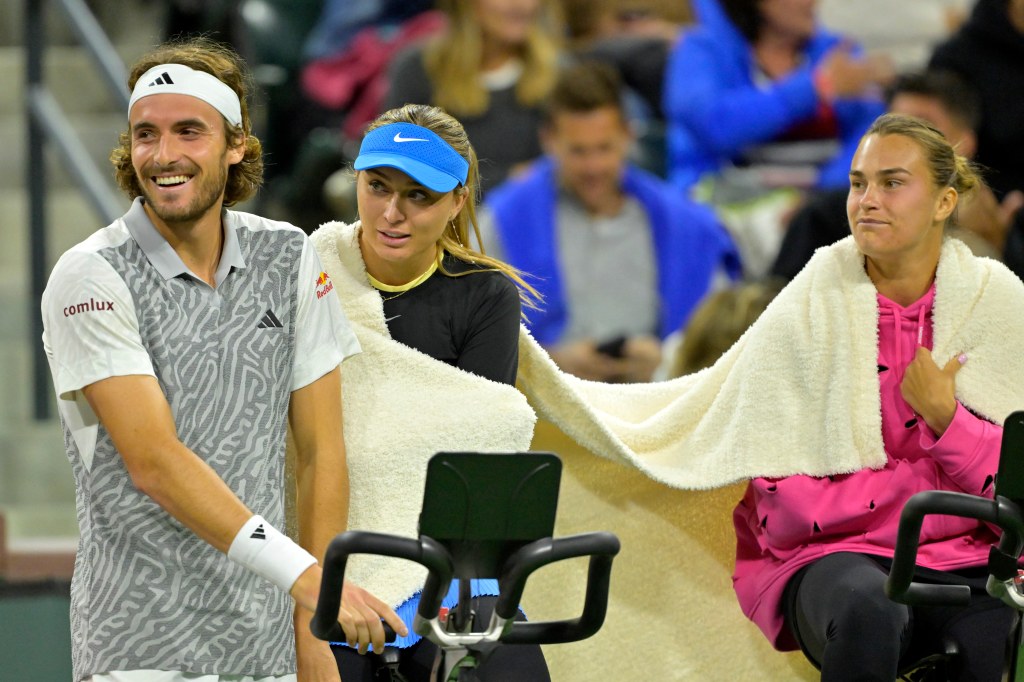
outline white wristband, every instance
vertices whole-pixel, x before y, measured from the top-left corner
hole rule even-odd
[[[227,554],[230,559],[254,572],[288,592],[301,574],[317,561],[312,555],[285,535],[279,532],[259,515],[254,515],[243,525],[230,545]]]

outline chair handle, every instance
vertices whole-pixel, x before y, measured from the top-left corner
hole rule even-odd
[[[501,642],[513,644],[552,644],[578,641],[591,636],[599,630],[606,616],[612,561],[620,550],[620,543],[616,535],[606,532],[594,532],[555,539],[545,538],[523,546],[509,557],[500,579],[500,593],[495,606],[496,615],[508,621],[508,628],[501,638]],[[535,622],[514,622],[527,578],[537,569],[561,560],[590,555],[588,577],[583,612],[579,618],[557,621]]]
[[[346,641],[346,636],[337,619],[341,603],[343,582],[348,557],[352,554],[374,554],[410,560],[427,568],[429,572],[422,592],[419,610],[420,615],[429,619],[437,614],[452,579],[453,569],[449,554],[440,544],[428,537],[413,539],[363,531],[347,531],[335,537],[329,545],[325,555],[323,574],[318,601],[310,626],[314,635],[320,639],[330,641]]]
[[[1006,498],[997,495],[994,500],[951,491],[925,491],[916,494],[907,501],[901,514],[892,566],[884,587],[886,595],[892,600],[912,606],[933,605],[967,605],[970,600],[970,588],[963,585],[937,585],[913,582],[920,533],[924,515],[937,514],[972,518],[992,524],[1004,530],[999,542],[999,551],[1015,557],[1019,557],[1024,537],[1024,520],[1019,506]]]

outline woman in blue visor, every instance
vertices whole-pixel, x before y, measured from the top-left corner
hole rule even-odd
[[[535,417],[515,386],[522,305],[534,306],[533,290],[514,268],[485,255],[474,223],[479,181],[477,158],[460,122],[437,107],[413,104],[385,112],[368,127],[355,163],[359,220],[355,224],[328,223],[312,235],[324,266],[322,291],[336,291],[363,349],[342,367],[346,449],[351,489],[348,528],[416,537],[427,460],[439,451],[528,451]],[[410,682],[429,680],[437,648],[413,633],[412,626],[425,573],[410,562],[356,554],[348,562],[345,576],[393,605],[411,633],[393,643],[400,651],[399,673]],[[540,646],[500,645],[477,669],[481,680],[549,680],[549,674]],[[331,646],[344,682],[374,681],[379,661],[345,645]],[[475,629],[486,629],[498,590],[497,580],[471,580]],[[455,580],[443,606],[454,609],[459,599]]]

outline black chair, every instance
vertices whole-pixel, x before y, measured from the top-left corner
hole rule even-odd
[[[439,680],[474,680],[474,669],[497,644],[553,644],[582,640],[598,632],[605,619],[612,560],[621,547],[617,537],[607,531],[552,538],[562,462],[551,453],[484,454],[478,453],[440,453],[432,458],[428,466],[418,540],[357,530],[339,534],[327,549],[320,595],[311,628],[316,637],[330,641],[345,640],[337,619],[346,562],[350,554],[369,553],[411,560],[429,569],[412,630],[440,646]],[[585,600],[581,614],[577,619],[546,622],[515,622],[526,580],[539,568],[564,559],[589,556],[590,560]],[[497,578],[501,590],[486,630],[473,632],[469,580],[476,578]],[[452,579],[459,580],[459,605],[443,620],[439,611]]]
[[[1010,415],[1005,422],[994,499],[944,491],[928,491],[919,493],[910,498],[902,510],[893,561],[885,587],[886,594],[895,601],[913,606],[940,605],[967,605],[970,600],[970,588],[964,585],[944,585],[913,582],[920,531],[924,517],[929,514],[947,515],[978,519],[1003,530],[998,546],[991,547],[988,564],[989,575],[986,587],[988,593],[1020,611],[1024,611],[1024,596],[1016,582],[1019,562],[1024,551],[1024,410]],[[1018,659],[1024,633],[1019,616],[1011,633],[1005,668],[1008,682],[1018,679]],[[939,662],[946,666],[955,655],[953,651]],[[919,679],[947,679],[933,676]]]

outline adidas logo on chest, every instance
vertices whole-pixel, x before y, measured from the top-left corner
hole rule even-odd
[[[279,328],[283,328],[283,325],[279,319],[270,308],[268,309],[262,317],[256,327],[260,329]]]

